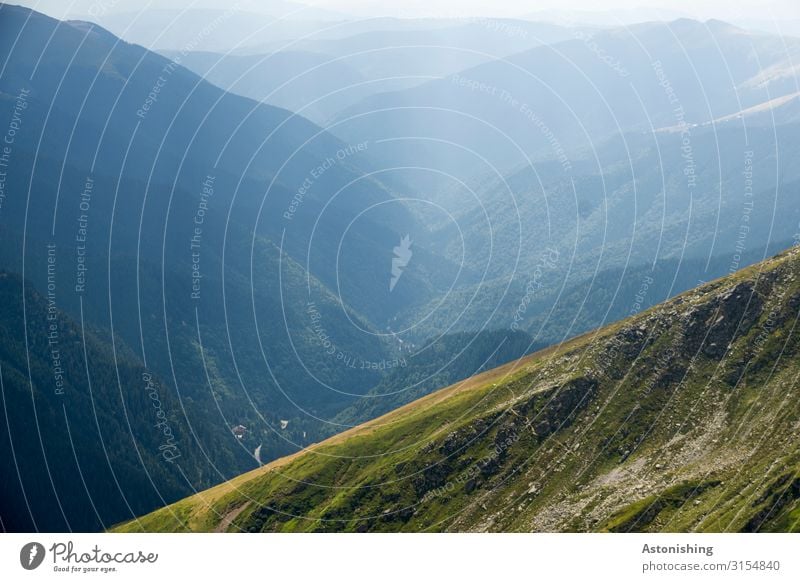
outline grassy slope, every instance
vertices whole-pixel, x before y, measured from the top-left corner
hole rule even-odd
[[[800,531],[800,414],[797,318],[800,308],[800,250],[793,249],[767,261],[684,294],[642,314],[446,388],[366,424],[117,528],[121,531],[722,531]]]

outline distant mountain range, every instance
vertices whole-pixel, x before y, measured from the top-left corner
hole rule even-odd
[[[718,21],[700,22],[685,19],[667,23],[647,23],[594,32],[575,31],[576,38],[540,47],[486,63],[410,89],[374,95],[340,113],[333,131],[342,137],[357,136],[386,140],[388,152],[400,163],[412,165],[424,158],[454,172],[471,163],[481,165],[486,173],[496,166],[502,173],[510,167],[531,163],[529,157],[571,158],[576,149],[590,151],[610,137],[632,131],[645,132],[682,123],[701,124],[798,91],[795,67],[800,49],[800,40],[749,32]]]
[[[537,46],[573,38],[575,31],[560,26],[512,20],[469,19],[465,21],[445,21],[441,26],[420,29],[400,27],[391,19],[376,19],[369,31],[357,32],[360,23],[347,22],[322,28],[317,32],[284,41],[275,41],[242,49],[248,55],[176,51],[161,51],[213,83],[231,92],[289,109],[323,125],[333,119],[338,113],[375,94],[410,87]]]
[[[411,193],[422,191],[439,209],[422,216],[442,254],[483,275],[479,285],[461,286],[419,331],[424,335],[446,323],[456,329],[508,326],[523,289],[539,270],[543,255],[556,251],[560,259],[543,273],[552,289],[571,289],[612,270],[622,274],[621,287],[637,285],[643,268],[656,269],[659,261],[705,261],[705,281],[745,265],[743,252],[755,260],[768,256],[796,232],[800,211],[795,203],[799,177],[794,159],[798,152],[797,98],[798,82],[794,66],[799,46],[793,39],[750,33],[718,21],[704,23],[682,20],[669,23],[649,23],[607,31],[533,49],[406,90],[376,95],[342,113],[330,129],[341,136],[370,135],[378,146],[370,153],[394,162],[399,179]],[[430,303],[399,312],[396,325],[414,321],[434,307]],[[677,273],[669,277],[675,292],[695,286],[698,278]],[[604,313],[609,302],[605,299],[590,310]],[[536,336],[535,322],[529,319],[524,324]],[[606,297],[614,299],[615,289],[603,288]],[[509,297],[504,309],[494,309]]]

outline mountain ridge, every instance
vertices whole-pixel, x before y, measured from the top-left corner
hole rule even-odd
[[[0,51],[7,55],[0,84],[0,121],[11,121],[19,88],[30,88],[21,128],[15,136],[13,162],[4,179],[4,192],[21,194],[3,199],[0,267],[24,276],[26,283],[46,291],[47,243],[58,246],[55,277],[59,282],[58,306],[76,317],[80,298],[75,291],[76,222],[84,214],[90,223],[83,258],[88,270],[83,301],[86,322],[122,335],[132,350],[178,393],[201,403],[201,425],[213,418],[228,436],[227,451],[241,448],[227,425],[250,426],[251,451],[261,442],[263,459],[287,453],[286,433],[313,434],[330,423],[312,421],[296,411],[297,400],[325,421],[350,404],[348,398],[296,372],[298,353],[308,368],[321,372],[327,381],[352,393],[369,390],[380,375],[374,370],[349,370],[325,353],[307,314],[307,301],[314,301],[338,349],[374,362],[390,358],[395,347],[349,324],[357,320],[365,330],[378,331],[373,319],[390,313],[388,298],[401,304],[418,293],[429,293],[436,280],[455,270],[426,251],[418,239],[414,262],[390,297],[387,287],[391,249],[414,221],[400,204],[390,204],[394,230],[386,221],[388,203],[350,225],[365,205],[393,202],[392,193],[358,167],[362,153],[294,113],[223,92],[175,62],[120,39],[100,26],[63,23],[28,9],[2,4]],[[215,458],[227,477],[258,465],[253,458]],[[202,218],[201,260],[190,245],[196,232],[195,218]],[[95,193],[85,211],[79,198],[89,177]],[[192,265],[197,265],[203,293],[192,297]],[[286,219],[287,208],[302,187],[302,201]],[[341,254],[331,241],[348,234]],[[213,175],[213,195],[203,193],[209,175]],[[293,421],[285,432],[274,428],[287,417]]]
[[[800,451],[797,441],[799,423],[795,355],[800,347],[796,326],[800,304],[800,248],[794,247],[763,262],[680,295],[642,313],[444,389],[296,455],[118,527],[114,531],[208,531],[220,528],[232,531],[794,531],[800,527]]]

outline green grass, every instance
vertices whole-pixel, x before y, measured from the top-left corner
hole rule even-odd
[[[738,531],[765,514],[761,530],[797,531],[800,512],[797,499],[789,499],[773,513],[763,513],[779,467],[796,466],[799,454],[796,428],[800,419],[800,399],[797,394],[798,344],[791,332],[799,281],[758,289],[765,304],[757,322],[735,339],[723,360],[695,351],[697,327],[688,327],[700,307],[713,315],[726,291],[745,281],[755,281],[760,269],[782,279],[796,273],[800,257],[793,251],[683,295],[667,304],[442,390],[289,457],[117,528],[121,531],[209,531],[218,528],[224,517],[244,507],[230,524],[229,531],[435,531],[446,530],[535,531]],[[770,330],[758,354],[753,353],[754,338],[763,335],[769,310],[781,314],[782,323]],[[629,331],[642,326],[652,336],[648,342]],[[745,371],[740,384],[731,383],[730,374],[739,367]],[[493,463],[483,463],[503,443]]]

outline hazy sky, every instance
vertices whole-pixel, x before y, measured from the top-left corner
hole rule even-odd
[[[466,0],[298,0],[312,7],[294,12],[297,17],[328,20],[336,13],[359,18],[375,16],[424,17],[432,16],[447,17],[472,16],[556,18],[560,16],[576,20],[599,20],[611,25],[616,20],[629,22],[656,19],[668,20],[683,16],[701,19],[715,18],[746,25],[748,21],[760,22],[800,20],[800,0],[766,0],[754,2],[747,0],[602,0]],[[227,9],[235,5],[239,10],[275,15],[294,11],[298,6],[290,0],[5,0],[31,7],[57,17],[75,17],[79,15],[135,11],[139,11],[145,6],[152,8],[212,8]],[[313,7],[325,10],[316,12]]]
[[[523,16],[545,11],[584,11],[597,12],[617,10],[650,12],[670,14],[678,12],[702,18],[716,17],[723,19],[727,13],[762,19],[800,17],[800,2],[796,0],[770,0],[753,2],[746,0],[606,0],[599,2],[595,0],[493,0],[405,0],[394,2],[383,0],[308,0],[307,3],[360,16],[382,14],[414,16],[473,14],[504,16]]]

